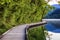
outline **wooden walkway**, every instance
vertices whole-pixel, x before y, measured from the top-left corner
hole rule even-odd
[[[38,22],[38,23],[26,24],[17,26],[11,29],[4,33],[4,35],[0,40],[25,40],[25,33],[26,29],[25,31],[26,27],[28,30],[28,28],[41,25],[46,24],[46,22]]]
[[[16,27],[15,27],[8,31],[7,31],[3,37],[3,38],[0,39],[1,40],[24,40],[25,36],[24,38],[25,34],[24,33],[25,27],[28,25],[21,25]]]

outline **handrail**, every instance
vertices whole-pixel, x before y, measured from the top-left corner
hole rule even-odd
[[[47,22],[45,21],[41,21],[43,22],[34,23],[28,24],[26,28],[25,29],[25,40],[27,40],[28,36],[27,38],[28,32],[28,30],[31,28],[42,25],[47,24]]]

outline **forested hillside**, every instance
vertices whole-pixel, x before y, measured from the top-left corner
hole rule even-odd
[[[50,10],[51,8],[49,5],[47,5],[47,2],[45,0],[0,0],[0,34],[4,33],[6,31],[9,29],[15,26],[16,25],[26,24],[26,23],[40,22],[42,18],[47,13],[49,9]],[[32,30],[34,32],[34,31],[38,33],[36,34],[37,39],[36,40],[38,40],[38,39],[41,40],[38,37],[42,35],[40,34],[41,32],[39,31],[40,30],[42,31],[42,29],[40,28],[38,29],[38,28],[36,28],[38,30],[36,31],[35,29],[34,30]],[[34,39],[35,38],[35,36],[32,36],[32,35],[35,35],[35,33],[32,33],[32,35],[29,36],[30,37],[30,40],[35,40],[35,39]],[[34,37],[34,38],[31,38]],[[31,34],[31,33],[30,33]],[[37,34],[38,34],[38,35]],[[44,35],[43,36],[44,36]]]
[[[53,12],[49,12],[48,15],[47,14],[45,18],[48,19],[60,19],[60,8],[55,9]]]

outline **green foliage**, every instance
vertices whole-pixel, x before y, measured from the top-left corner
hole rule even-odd
[[[42,29],[43,26],[37,28],[33,28],[28,31],[28,40],[46,40],[45,34],[44,33]]]
[[[13,27],[13,26],[15,26],[15,25],[26,24],[26,23],[33,23],[33,22],[38,22],[41,21],[42,17],[48,12],[48,10],[50,10],[51,8],[49,5],[47,5],[47,3],[45,2],[45,0],[0,0],[0,34],[4,33],[7,30]],[[37,29],[37,30],[39,30],[39,31],[36,31],[36,29],[33,30],[31,31],[34,31],[34,33],[32,33],[34,36],[35,34],[34,34],[35,32],[37,32],[36,37],[37,37],[37,39],[33,39],[33,38],[31,40],[38,40],[38,39],[40,40],[40,38],[39,37],[37,37],[38,35],[41,35],[39,34],[42,29]],[[41,37],[45,35],[40,36]],[[30,38],[33,36],[30,36]],[[43,16],[42,15],[43,15]],[[42,31],[43,32],[43,31]],[[30,35],[31,35],[31,34]]]
[[[58,1],[59,6],[60,5],[60,1]]]

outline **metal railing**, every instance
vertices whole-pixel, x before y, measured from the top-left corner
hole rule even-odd
[[[28,30],[31,28],[39,26],[46,24],[48,23],[45,21],[41,21],[43,22],[34,23],[28,24],[26,28],[25,29],[25,40],[29,39],[28,38],[27,35],[28,37]]]
[[[28,38],[28,30],[31,28],[39,26],[46,24],[46,21],[42,21],[42,22],[33,23],[25,25],[24,27],[22,26],[24,28],[18,32],[21,34],[20,32],[23,31],[22,34],[23,32],[22,38],[21,36],[22,39],[21,40],[27,40]],[[5,34],[1,36],[1,39],[6,40],[4,39],[3,39],[6,34],[7,36],[7,32],[8,33],[14,29],[15,27],[11,29],[5,33],[3,33]],[[20,40],[20,36],[21,35],[18,35],[19,39],[17,40]],[[14,36],[13,36],[14,38],[11,39],[17,38]],[[13,34],[11,35],[14,35],[14,31]],[[19,26],[20,28],[21,26],[22,25]],[[7,39],[9,40],[9,38]],[[8,35],[9,37],[9,34]],[[16,33],[16,35],[17,35],[17,34]],[[11,36],[10,35],[10,37],[11,37]]]

